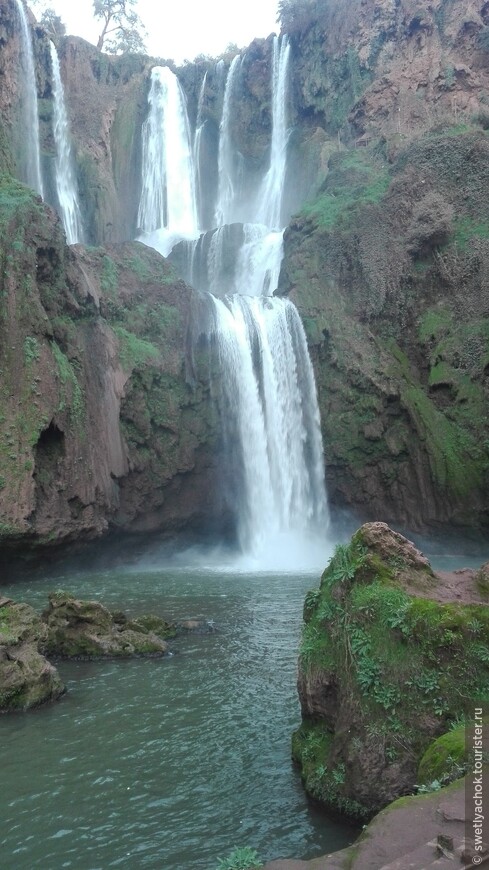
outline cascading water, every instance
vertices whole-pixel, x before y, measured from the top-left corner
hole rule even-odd
[[[55,45],[51,42],[50,46],[52,66],[54,103],[54,135],[56,147],[56,187],[61,217],[65,231],[68,244],[75,244],[84,240],[82,218],[78,198],[78,192],[70,144],[68,119],[66,108],[58,54]]]
[[[184,94],[177,78],[168,67],[154,67],[151,76],[151,86],[148,99],[150,108],[148,117],[143,126],[142,147],[142,165],[143,183],[138,215],[138,224],[142,232],[140,240],[160,251],[166,257],[176,242],[184,238],[195,239],[199,236],[197,209],[195,190],[195,177],[189,125]]]
[[[241,470],[238,536],[242,551],[261,565],[291,567],[317,555],[312,552],[313,541],[326,527],[328,514],[325,493],[320,424],[314,378],[303,327],[296,309],[288,300],[266,297],[244,297],[236,295],[224,301],[213,299],[215,314],[214,338],[222,375],[220,394],[221,412],[229,444],[239,445]]]
[[[238,170],[239,158],[234,147],[231,137],[231,129],[230,125],[232,101],[241,64],[241,55],[236,55],[231,62],[225,88],[220,132],[218,162],[218,194],[215,218],[215,223],[217,227],[232,223],[236,220],[235,205],[238,192]]]
[[[196,334],[205,333],[216,356],[220,374],[216,392],[224,438],[234,462],[230,479],[236,480],[232,497],[237,516],[237,534],[246,565],[262,568],[318,566],[324,563],[328,520],[319,414],[313,372],[299,315],[291,302],[272,296],[277,286],[283,252],[282,194],[285,181],[288,137],[287,106],[289,47],[286,37],[274,38],[272,71],[272,136],[269,166],[255,196],[241,189],[240,157],[232,141],[232,114],[242,60],[236,55],[230,66],[224,92],[218,156],[219,179],[215,220],[218,227],[191,244],[182,243],[176,256],[190,280],[206,292],[202,298],[208,324],[205,330],[197,323]],[[167,148],[168,134],[163,119],[169,117],[169,94],[160,87],[161,73],[154,70],[150,96],[151,110],[143,135],[144,182],[140,210],[140,224],[149,233],[159,226],[168,226],[165,209],[167,173],[157,155]],[[197,155],[198,132],[204,125],[199,111],[193,153]],[[252,219],[243,225],[232,223],[244,215]],[[231,267],[229,262],[232,249],[237,251]],[[187,168],[180,180],[185,188]],[[179,143],[186,153],[184,137]]]
[[[272,76],[272,114],[273,120],[270,161],[270,166],[259,191],[256,209],[257,223],[263,224],[271,229],[276,230],[283,228],[282,213],[282,202],[286,171],[287,149],[289,134],[287,123],[287,93],[290,47],[288,39],[285,35],[280,41],[276,36],[273,45]]]
[[[235,292],[252,296],[271,295],[277,287],[283,255],[283,231],[270,232],[268,228],[262,224],[244,224],[244,241],[238,256],[235,283]]]
[[[195,191],[197,207],[203,203],[203,165],[202,146],[203,134],[206,121],[203,117],[203,107],[207,77],[207,70],[203,78],[199,95],[197,117],[193,146],[193,156],[195,176]],[[202,218],[199,214],[199,222],[202,226]]]
[[[23,151],[19,167],[19,174],[23,181],[43,196],[43,187],[40,155],[38,105],[36,79],[31,34],[22,0],[15,0],[21,23],[21,66],[23,75],[22,104],[23,126],[21,144]]]

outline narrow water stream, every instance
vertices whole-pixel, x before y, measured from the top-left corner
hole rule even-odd
[[[17,870],[75,868],[79,870],[106,870],[113,867],[177,870],[210,870],[237,844],[256,848],[263,860],[281,856],[312,857],[344,846],[354,839],[355,829],[327,818],[308,803],[290,759],[290,735],[300,720],[295,684],[302,606],[305,592],[319,581],[317,575],[255,574],[184,568],[168,568],[156,571],[117,571],[25,581],[2,588],[2,593],[44,608],[48,591],[58,587],[132,613],[152,612],[178,619],[196,616],[215,621],[217,632],[178,640],[173,658],[95,663],[62,663],[59,670],[70,691],[60,702],[29,714],[1,717],[2,762],[0,866]]]

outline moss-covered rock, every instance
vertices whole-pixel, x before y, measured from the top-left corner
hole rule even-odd
[[[464,724],[436,739],[428,748],[421,759],[418,770],[418,783],[422,786],[429,786],[435,783],[445,784],[459,778],[467,772],[473,759],[473,751],[466,743],[466,730]]]
[[[0,713],[25,711],[60,697],[65,690],[57,671],[38,650],[45,642],[47,634],[46,627],[39,616],[30,606],[3,598],[0,602]]]
[[[166,633],[169,627],[162,621],[151,620],[146,624],[136,620],[123,622],[118,618],[113,616],[101,603],[94,601],[84,601],[62,592],[50,594],[48,609],[42,614],[47,627],[47,636],[42,645],[46,655],[59,658],[78,659],[95,659],[107,657],[122,658],[137,656],[151,656],[164,655],[168,648],[161,635],[150,628],[150,623]]]
[[[359,818],[367,818],[398,796],[415,789],[419,761],[434,738],[447,731],[447,726],[489,698],[489,608],[478,603],[446,603],[439,600],[441,583],[425,559],[410,543],[383,524],[367,524],[355,534],[349,546],[339,546],[322,578],[320,588],[308,594],[299,666],[299,688],[304,723],[293,737],[293,756],[300,765],[305,787],[311,795],[327,805]]]

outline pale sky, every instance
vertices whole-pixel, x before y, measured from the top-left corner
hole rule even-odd
[[[138,12],[148,32],[147,44],[148,54],[164,58],[172,58],[178,63],[202,53],[217,56],[232,42],[241,47],[248,45],[254,37],[266,37],[272,32],[278,32],[279,28],[276,22],[277,0],[165,0],[138,0]],[[102,26],[92,19],[92,0],[48,0],[47,5],[55,9],[66,25],[68,34],[78,35],[92,42],[96,41]],[[40,9],[34,9],[36,16],[41,17]]]

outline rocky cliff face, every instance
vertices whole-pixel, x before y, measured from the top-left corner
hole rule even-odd
[[[204,385],[188,385],[185,376],[185,333],[193,292],[176,278],[170,266],[153,251],[135,243],[108,250],[65,247],[58,219],[22,185],[4,179],[1,189],[0,258],[1,266],[0,365],[2,372],[0,391],[0,537],[5,544],[58,544],[76,539],[97,537],[111,528],[141,532],[164,528],[175,531],[218,520],[220,498],[214,492],[218,475],[213,457],[216,435],[209,395]]]
[[[359,0],[346,4],[308,0],[303,4],[289,4],[291,8],[284,18],[284,27],[291,35],[295,58],[295,104],[299,116],[305,115],[329,131],[341,130],[347,136],[346,121],[352,122],[354,135],[369,134],[404,135],[419,131],[458,113],[477,112],[483,104],[488,83],[489,61],[487,50],[489,11],[485,0],[471,0],[461,3],[456,0],[381,0],[375,3]]]
[[[482,2],[356,2],[345,7],[312,1],[303,5],[291,3],[284,25],[289,29],[295,60],[295,104],[298,122],[310,127],[325,166],[319,191],[293,219],[285,237],[285,259],[279,292],[291,293],[304,318],[314,358],[320,401],[331,502],[359,508],[363,517],[386,517],[413,529],[445,523],[486,527],[488,519],[487,382],[488,292],[486,285],[489,228],[485,198],[487,155],[485,97],[489,65],[486,51],[487,5]],[[331,135],[337,132],[336,149]]]
[[[489,295],[487,285],[489,224],[484,192],[489,153],[486,133],[477,127],[436,132],[408,145],[391,164],[382,149],[338,153],[331,161],[328,177],[319,196],[302,211],[287,231],[281,291],[291,293],[304,318],[315,360],[331,501],[360,508],[364,517],[388,517],[413,529],[448,522],[469,526],[486,526],[489,461],[487,434]]]

